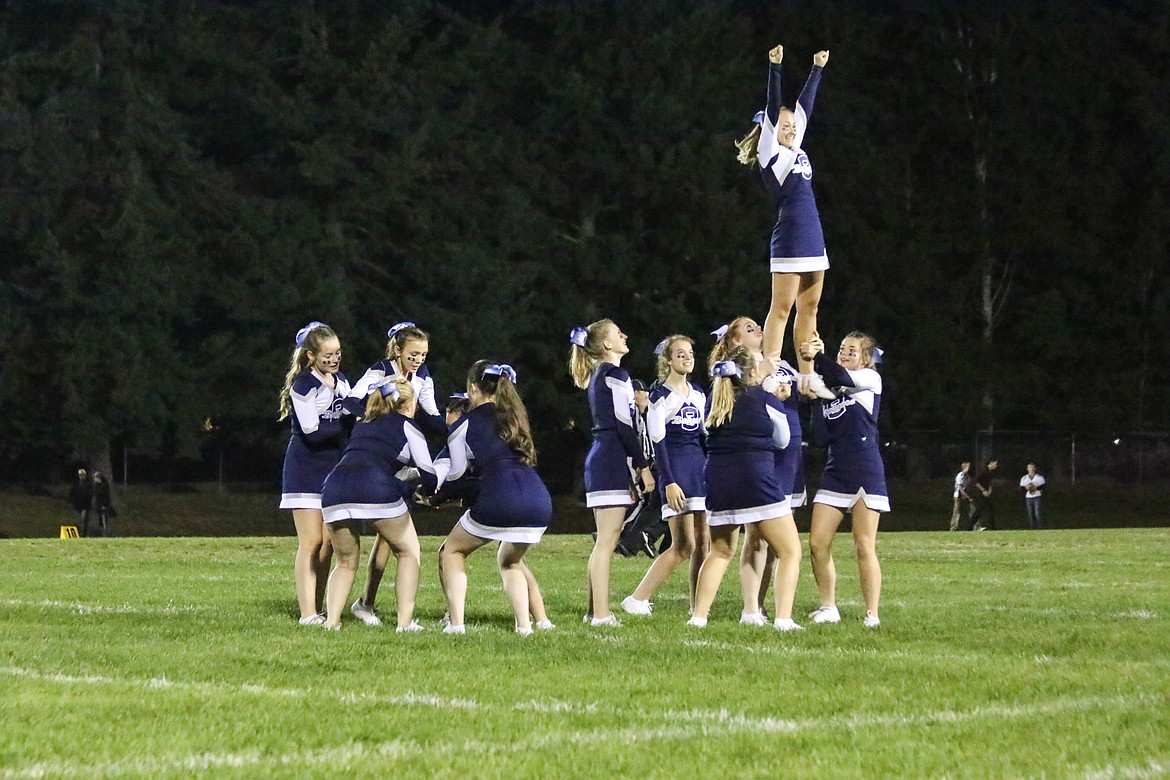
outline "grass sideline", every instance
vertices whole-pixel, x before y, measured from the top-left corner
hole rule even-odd
[[[254,485],[227,484],[221,493],[215,483],[195,483],[172,486],[134,485],[116,490],[115,505],[118,509],[117,531],[120,536],[286,536],[294,534],[290,512],[278,510],[278,488],[267,489]],[[1097,480],[1081,480],[1074,486],[1055,485],[1046,491],[1044,507],[1046,522],[1050,528],[1167,527],[1170,523],[1165,507],[1170,504],[1170,489],[1165,484],[1123,485]],[[60,525],[77,523],[67,501],[68,485],[51,487],[0,488],[0,539],[58,537]],[[951,512],[951,484],[948,479],[919,482],[891,482],[892,512],[882,517],[882,531],[946,530]],[[556,513],[550,533],[587,533],[593,530],[593,520],[582,499],[559,495],[553,497]],[[1022,529],[1025,525],[1022,495],[1015,486],[997,484],[996,501],[998,527],[1005,529]],[[421,535],[446,535],[458,517],[459,510],[415,510],[415,525]],[[808,508],[796,512],[798,526],[807,532]]]
[[[687,628],[685,584],[681,570],[660,591],[653,618],[628,618],[618,631],[581,625],[588,536],[552,536],[529,554],[558,630],[526,638],[516,637],[490,551],[471,556],[467,636],[446,637],[433,627],[444,609],[434,570],[435,537],[426,537],[418,616],[430,630],[407,636],[346,620],[339,635],[295,625],[291,580],[292,538],[0,540],[0,780],[45,777],[442,777],[690,777],[712,772],[731,777],[949,777],[1144,778],[1170,775],[1170,531],[1161,528],[978,534],[904,533],[879,536],[885,579],[881,628],[864,630],[850,539],[837,538],[841,623],[789,634],[738,625],[738,581],[728,574],[706,630]],[[614,603],[632,589],[647,567],[645,557],[614,562]],[[803,614],[817,604],[806,560],[796,603]],[[379,601],[389,610],[394,592],[387,586]]]

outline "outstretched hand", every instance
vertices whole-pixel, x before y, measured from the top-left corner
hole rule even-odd
[[[773,64],[779,64],[782,62],[783,54],[783,45],[777,45],[768,52],[769,62]]]
[[[819,336],[815,336],[811,339],[800,343],[800,356],[806,360],[812,360],[818,352],[824,352],[824,342]]]
[[[824,68],[827,63],[829,58],[829,50],[822,50],[813,55],[813,65]]]

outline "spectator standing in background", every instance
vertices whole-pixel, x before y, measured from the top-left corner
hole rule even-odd
[[[977,531],[988,530],[995,530],[994,507],[991,500],[993,485],[993,475],[998,466],[998,459],[989,459],[984,468],[966,490],[972,502],[971,520],[971,530]]]
[[[1045,477],[1039,474],[1035,463],[1027,463],[1026,473],[1020,480],[1020,486],[1024,492],[1028,528],[1035,530],[1042,529],[1041,503],[1042,489],[1046,482]]]
[[[91,516],[97,517],[102,537],[114,537],[113,520],[117,515],[112,502],[110,486],[101,472],[94,471],[93,475]]]
[[[971,513],[971,503],[967,491],[970,475],[971,461],[963,460],[954,480],[953,505],[949,528],[950,532],[960,530],[960,518]]]
[[[73,509],[77,516],[78,527],[82,536],[88,536],[88,525],[93,497],[93,488],[86,469],[80,467],[77,471],[77,478],[70,491],[70,501]]]

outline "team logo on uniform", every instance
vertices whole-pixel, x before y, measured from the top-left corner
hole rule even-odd
[[[812,176],[812,168],[810,160],[804,152],[799,152],[791,169],[793,173],[799,173],[805,180],[811,180]]]
[[[699,411],[695,406],[687,405],[682,407],[671,422],[678,425],[685,431],[690,432],[700,430],[702,422],[702,417]]]
[[[848,407],[856,402],[851,396],[843,396],[832,401],[832,402],[825,404],[822,408],[824,418],[830,420],[837,419],[844,415]]]

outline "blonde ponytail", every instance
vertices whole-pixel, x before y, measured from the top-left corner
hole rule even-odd
[[[569,369],[575,385],[579,388],[586,389],[593,371],[601,361],[604,351],[603,344],[608,328],[614,323],[608,319],[602,319],[591,324],[586,328],[575,328],[571,338],[577,338],[579,334],[583,334],[583,345],[573,340],[569,362]]]

